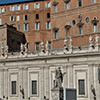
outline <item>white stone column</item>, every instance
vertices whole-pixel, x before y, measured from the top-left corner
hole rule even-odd
[[[39,80],[40,92],[39,90],[40,94],[40,100],[44,100],[44,67],[42,65],[40,68],[40,73],[39,77],[40,75]]]
[[[94,71],[93,67],[94,65],[93,64],[89,64],[88,67],[88,90],[89,100],[93,100],[93,95],[91,89],[91,85],[95,86],[94,85]]]
[[[62,68],[64,73],[65,71],[66,73],[63,78],[63,87],[66,88],[68,87],[68,66],[66,65],[65,64]]]
[[[28,100],[28,68],[23,68],[23,81],[22,83],[23,85],[22,84],[24,91],[25,96],[24,94],[24,100]]]
[[[95,64],[94,67],[94,85],[96,92],[96,96],[97,100],[99,100],[100,98],[100,84],[98,80],[98,70],[99,64]]]
[[[22,100],[23,100],[22,97],[22,95],[20,91],[20,85],[22,90],[23,85],[22,87],[23,83],[23,79],[22,72],[22,68],[19,68],[19,99]]]
[[[0,69],[0,98],[3,98],[4,92],[4,70],[2,69]]]
[[[50,81],[49,76],[49,67],[47,65],[44,70],[44,83],[45,81],[44,86],[45,92],[44,94],[48,100],[49,96],[50,98],[50,84],[49,79]]]
[[[73,65],[68,65],[68,88],[73,88],[74,87],[73,78]]]
[[[7,100],[8,94],[8,70],[6,69],[4,69],[4,94],[5,98],[3,99]]]

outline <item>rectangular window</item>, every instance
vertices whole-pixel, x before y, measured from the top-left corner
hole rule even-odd
[[[46,23],[46,29],[51,29],[51,22],[49,21],[47,22]]]
[[[94,30],[93,28],[94,32],[97,32],[97,25],[96,24],[93,26]]]
[[[32,82],[32,94],[37,94],[37,81],[35,80],[33,81]]]
[[[47,18],[50,18],[50,13],[47,13]]]
[[[54,12],[57,12],[57,5],[54,5]]]
[[[40,42],[36,42],[35,45],[36,43],[36,51],[39,51],[40,49]]]
[[[58,39],[58,31],[55,31],[54,34],[54,39]]]
[[[20,16],[17,16],[17,19],[15,20],[20,21]]]
[[[79,34],[82,34],[82,27],[79,27]]]
[[[85,80],[84,79],[80,79],[79,81],[78,79],[78,85],[79,87],[78,86],[79,91],[79,95],[85,95]]]
[[[28,20],[28,18],[29,20],[28,15],[24,15],[24,20]]]
[[[40,5],[41,4],[37,3],[33,6],[35,6],[35,9],[39,9],[40,7]]]
[[[51,4],[50,6],[50,2],[47,2],[46,4],[46,8],[50,8]]]
[[[40,30],[40,22],[36,22],[35,25],[35,30]]]
[[[17,11],[19,11],[21,7],[20,5],[17,5],[16,8]]]
[[[24,31],[28,31],[29,29],[29,25],[30,24],[26,23],[24,25]]]
[[[11,22],[15,21],[15,17],[14,16],[10,16],[10,20]]]
[[[14,6],[10,6],[10,11],[14,11],[15,10]]]
[[[36,14],[36,19],[39,19],[39,14]]]
[[[92,0],[92,3],[96,3],[96,0]]]
[[[5,12],[5,8],[1,8],[1,13],[4,13]]]
[[[65,3],[65,9],[68,10],[70,9],[69,4],[70,3]]]
[[[16,94],[16,81],[12,81],[11,84],[11,86],[12,94]]]
[[[82,5],[82,0],[78,0],[78,7],[81,7]]]
[[[29,9],[29,5],[27,4],[23,6],[24,11],[25,10],[28,10]]]

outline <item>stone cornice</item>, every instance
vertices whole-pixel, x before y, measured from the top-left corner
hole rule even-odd
[[[88,52],[86,53],[82,53],[68,54],[56,55],[42,56],[32,57],[22,58],[24,57],[20,58],[16,58],[8,59],[10,58],[6,59],[2,59],[1,58],[0,63],[6,62],[4,63],[9,62],[7,63],[14,62],[19,62],[32,61],[39,60],[43,60],[47,59],[45,60],[53,59],[57,59],[70,58],[81,57],[85,57],[90,56],[88,57],[93,56],[97,56],[95,57],[100,56],[100,52]],[[99,60],[99,59],[98,58],[98,60]]]

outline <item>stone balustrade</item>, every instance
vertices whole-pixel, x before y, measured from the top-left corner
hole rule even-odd
[[[44,44],[42,41],[41,44],[41,50],[37,52],[35,51],[28,51],[27,44],[27,42],[25,45],[21,44],[21,47],[20,52],[13,52],[9,53],[8,50],[8,46],[2,47],[1,48],[1,59],[13,58],[28,57],[44,56],[55,55],[63,55],[81,53],[96,52],[100,52],[99,40],[99,36],[96,34],[94,41],[93,40],[92,36],[90,34],[89,41],[89,45],[81,46],[74,47],[73,45],[73,41],[71,37],[69,39],[69,43],[67,39],[64,40],[64,48],[54,49],[49,49],[48,46],[48,40],[46,44],[45,44],[46,48],[44,48]]]

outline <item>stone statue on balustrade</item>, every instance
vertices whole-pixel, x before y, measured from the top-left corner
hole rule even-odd
[[[6,44],[4,52],[6,57],[8,56],[8,46]]]
[[[99,37],[96,33],[95,40],[95,44],[99,44]]]
[[[26,42],[24,46],[25,51],[25,55],[27,55],[28,51],[28,44]]]
[[[90,46],[93,45],[93,39],[91,35],[90,34],[89,41]]]
[[[62,73],[61,68],[60,66],[59,68],[55,70],[55,77],[54,84],[54,88],[57,88],[62,87],[63,79],[63,78],[66,73]]]
[[[24,53],[24,46],[21,42],[20,51],[21,55],[25,54]]]
[[[99,49],[99,37],[96,33],[95,40],[95,50],[98,51]]]
[[[65,49],[68,48],[67,43],[68,42],[66,38],[64,41],[64,47]]]
[[[46,47],[46,54],[49,55],[49,44],[47,40],[45,47]]]
[[[41,43],[41,53],[45,53],[44,47],[44,43],[42,41]]]
[[[1,45],[1,56],[4,57],[4,46]]]
[[[93,38],[90,34],[89,41],[89,50],[92,51],[94,47],[93,42]]]

